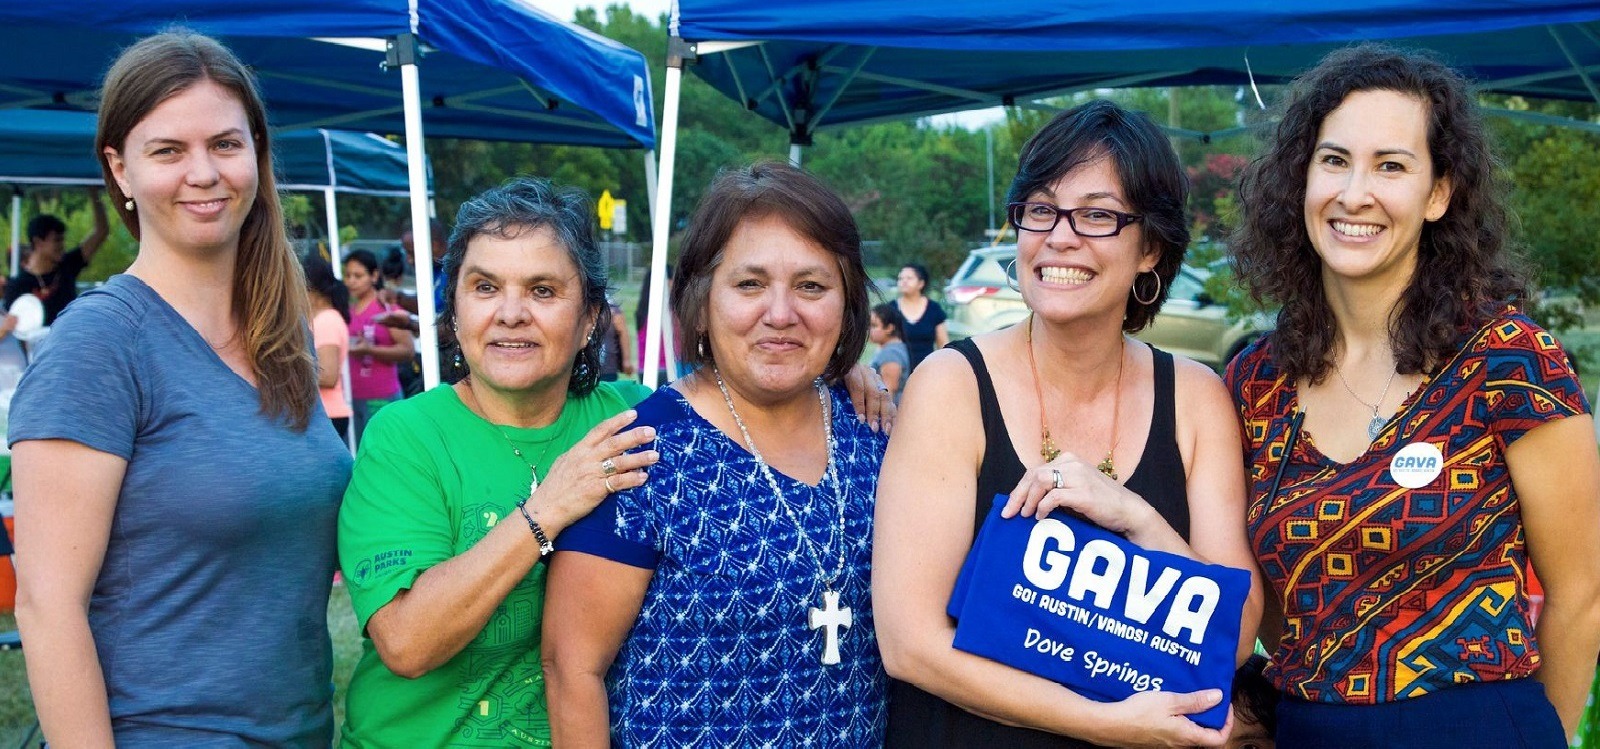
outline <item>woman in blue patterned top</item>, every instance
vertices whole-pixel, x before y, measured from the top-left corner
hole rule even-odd
[[[855,416],[839,380],[862,354],[868,323],[867,281],[856,227],[843,201],[811,175],[782,164],[761,164],[718,177],[686,232],[670,303],[678,323],[694,342],[686,358],[697,371],[639,404],[639,423],[655,427],[660,460],[644,487],[614,494],[582,522],[567,529],[550,571],[543,649],[554,739],[559,746],[628,746],[878,746],[883,736],[885,681],[870,612],[869,571],[873,498],[884,442]]]

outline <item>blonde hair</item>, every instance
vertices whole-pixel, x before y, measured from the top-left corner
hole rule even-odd
[[[274,175],[265,111],[252,74],[230,51],[211,38],[178,27],[142,40],[125,50],[108,71],[104,80],[95,149],[117,214],[137,240],[140,234],[136,212],[123,205],[129,196],[123,194],[103,153],[109,147],[121,154],[131,130],[161,103],[203,81],[210,81],[233,94],[243,107],[256,148],[259,189],[241,228],[234,276],[232,312],[257,381],[261,412],[270,417],[286,417],[294,429],[304,431],[319,397],[306,322],[308,315],[304,276],[288,241]]]

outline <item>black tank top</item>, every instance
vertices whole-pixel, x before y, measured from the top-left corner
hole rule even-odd
[[[1009,748],[1088,749],[1094,745],[1073,738],[1001,724],[968,712],[908,683],[890,680],[886,748],[1003,746]],[[1145,499],[1186,541],[1190,535],[1185,473],[1176,438],[1174,396],[1174,368],[1172,355],[1151,346],[1154,372],[1154,407],[1145,448],[1134,472],[1123,485]],[[980,350],[969,338],[948,345],[966,357],[976,376],[986,445],[979,468],[974,510],[974,533],[988,514],[995,494],[1008,494],[1021,479],[1026,469],[1015,451],[1001,413],[995,388]]]

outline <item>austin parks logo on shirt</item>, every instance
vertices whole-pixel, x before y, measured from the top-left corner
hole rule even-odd
[[[1250,573],[1139,547],[1115,534],[1062,512],[1043,518],[999,517],[1005,496],[999,496],[961,570],[947,612],[958,621],[954,646],[1061,683],[1088,697],[1104,701],[1121,699],[1137,692],[1154,690],[1184,692],[1214,688],[1226,691],[1231,685],[1242,610],[1250,586]],[[1191,716],[1199,725],[1221,728],[1229,707],[1226,700],[1208,711]]]

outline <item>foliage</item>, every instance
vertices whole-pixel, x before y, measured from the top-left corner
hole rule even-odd
[[[823,130],[803,153],[804,165],[840,192],[854,212],[879,266],[915,259],[928,265],[935,276],[948,277],[991,224],[986,133],[908,120]],[[1190,262],[1221,268],[1224,241],[1237,213],[1232,181],[1255,147],[1246,129],[1270,121],[1249,89],[1220,86],[1183,89],[1096,90],[1008,109],[1004,120],[992,126],[994,203],[1000,214],[1022,142],[1060,110],[1099,95],[1147,113],[1173,133],[1173,144],[1192,181],[1191,213],[1196,243]],[[1490,118],[1515,190],[1511,203],[1523,220],[1520,234],[1541,285],[1559,297],[1575,297],[1587,307],[1600,306],[1600,283],[1590,279],[1600,194],[1600,136],[1521,120]],[[435,176],[437,214],[447,227],[463,200],[516,174],[542,175],[598,196],[603,189],[628,202],[628,241],[648,242],[652,218],[643,151],[431,139],[428,145]],[[679,231],[717,171],[761,159],[787,159],[787,133],[688,73],[682,77],[681,110],[671,226]],[[647,58],[656,112],[664,111],[666,18],[641,15],[620,4],[601,9],[579,8],[575,22],[642,52]],[[393,238],[409,226],[408,204],[399,199],[340,196],[341,236]],[[81,190],[31,190],[25,203],[30,215],[48,209],[66,218],[71,242],[89,231],[89,213]],[[1595,105],[1486,96],[1489,107],[1596,120]],[[83,278],[98,281],[132,261],[135,244],[124,229],[115,226],[110,240]],[[320,196],[289,196],[285,213],[312,238],[327,233]],[[1212,276],[1217,298],[1247,308],[1225,271]],[[1281,92],[1267,86],[1260,93],[1269,101]]]

